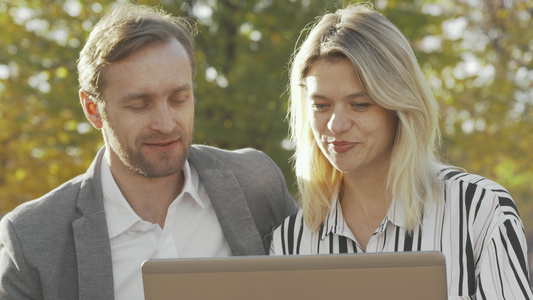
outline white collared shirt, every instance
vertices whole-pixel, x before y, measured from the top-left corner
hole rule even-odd
[[[184,175],[184,185],[182,191],[169,207],[163,228],[156,224],[142,220],[133,210],[122,194],[111,173],[108,161],[104,156],[101,165],[101,177],[104,200],[104,206],[110,241],[112,258],[115,296],[117,300],[125,300],[144,299],[141,271],[142,262],[151,258],[174,258],[231,256],[231,252],[208,196],[196,170],[186,161],[183,169]]]
[[[443,201],[427,201],[422,223],[411,233],[406,230],[405,221],[406,210],[398,203],[392,203],[387,214],[368,242],[366,249],[366,253],[417,251],[441,251],[446,258],[448,290],[449,299],[532,299],[533,295],[529,286],[527,258],[527,245],[522,223],[513,200],[507,190],[497,183],[477,175],[460,172],[453,169],[445,169],[438,175],[444,184]],[[270,250],[271,255],[347,253],[362,253],[362,249],[353,233],[347,225],[339,201],[335,199],[325,222],[317,232],[313,232],[304,222],[302,212],[289,217],[274,232]]]

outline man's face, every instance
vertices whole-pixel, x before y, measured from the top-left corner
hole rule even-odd
[[[191,64],[186,51],[177,40],[173,39],[169,42],[147,45],[126,58],[107,66],[103,75],[106,84],[102,94],[105,105],[101,110],[103,135],[109,152],[112,171],[117,167],[123,169],[122,164],[130,171],[149,178],[161,178],[181,172],[192,142],[194,127],[194,101]]]

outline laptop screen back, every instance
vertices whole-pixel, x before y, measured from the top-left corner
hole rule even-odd
[[[142,265],[143,283],[146,300],[182,299],[323,299],[407,299],[411,300],[422,299],[447,299],[446,273],[444,256],[437,252],[410,252],[405,253],[354,254],[285,256],[258,256],[194,259],[182,259],[148,260]]]

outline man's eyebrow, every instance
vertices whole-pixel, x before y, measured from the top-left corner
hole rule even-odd
[[[191,85],[189,84],[185,84],[183,85],[178,87],[172,90],[172,93],[178,93],[184,91],[188,91],[192,89]]]
[[[127,94],[121,97],[120,102],[126,102],[137,99],[146,99],[151,97],[151,94],[147,93],[130,93],[132,94]]]
[[[132,93],[123,95],[120,99],[120,102],[126,102],[137,99],[149,99],[154,97],[154,93],[146,93],[140,92],[142,93]],[[171,91],[171,94],[180,93],[178,92],[186,91],[191,89],[191,85],[189,84],[184,84],[184,85],[177,87]]]

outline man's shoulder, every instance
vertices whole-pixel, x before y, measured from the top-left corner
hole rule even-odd
[[[230,171],[236,176],[240,178],[249,177],[249,179],[265,178],[275,178],[276,181],[283,176],[281,171],[274,161],[266,154],[258,150],[251,148],[246,148],[235,150],[227,150],[216,148],[209,146],[197,145],[193,145],[189,157],[189,162],[200,172],[207,170]]]
[[[251,148],[245,148],[233,150],[228,150],[205,145],[193,145],[191,149],[191,155],[195,157],[197,161],[201,161],[203,164],[212,166],[239,165],[248,165],[253,166],[257,164],[264,164],[268,162],[270,164],[271,159],[266,154],[259,150]]]
[[[236,157],[249,156],[266,155],[259,150],[252,148],[244,148],[233,150],[228,150],[206,145],[194,144],[192,146],[192,150],[203,155],[212,155],[224,157]]]
[[[83,175],[80,175],[66,182],[44,195],[36,199],[23,203],[3,217],[13,223],[22,223],[27,224],[37,222],[41,222],[43,218],[53,218],[57,215],[63,215],[75,207],[77,198],[83,179]]]

